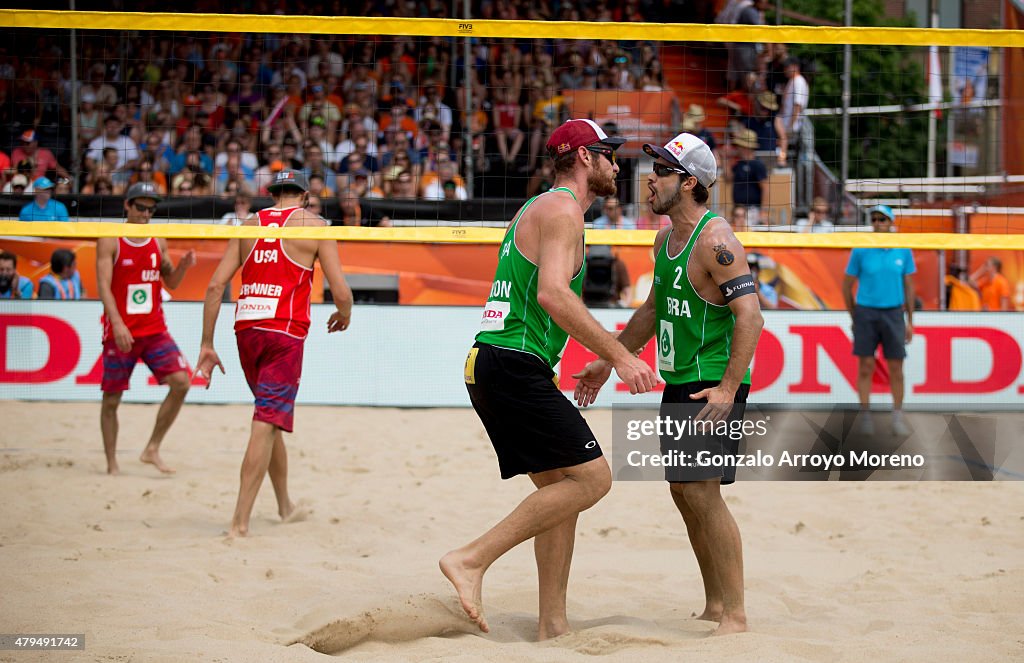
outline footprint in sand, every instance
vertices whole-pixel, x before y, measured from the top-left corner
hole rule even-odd
[[[423,594],[405,599],[395,598],[384,605],[368,609],[356,616],[337,618],[290,641],[287,645],[302,644],[322,654],[336,654],[369,640],[388,643],[402,642],[457,633],[477,633],[475,625],[467,622],[461,609],[452,601],[444,601],[434,596]]]

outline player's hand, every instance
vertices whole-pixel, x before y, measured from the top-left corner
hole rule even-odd
[[[697,420],[702,421],[711,421],[715,422],[727,420],[734,404],[735,392],[731,392],[719,385],[715,387],[708,388],[690,396],[691,400],[699,400],[707,398],[708,402],[698,415]]]
[[[913,335],[913,328],[912,324],[908,322],[905,327],[905,343],[908,344],[912,341]]]
[[[586,365],[583,370],[571,376],[578,380],[574,393],[575,400],[580,407],[586,407],[595,402],[598,392],[611,375],[611,366],[604,360],[599,358]]]
[[[133,336],[124,323],[120,322],[112,325],[113,338],[118,349],[122,352],[126,353],[131,350],[134,340]]]
[[[188,269],[194,265],[195,265],[196,261],[195,251],[193,249],[189,249],[186,253],[181,259],[178,266],[183,269]]]
[[[651,367],[644,361],[630,354],[627,359],[615,364],[614,368],[620,380],[629,386],[630,393],[634,395],[652,391],[659,382],[657,375]]]
[[[343,313],[339,311],[335,311],[330,317],[327,323],[328,333],[343,331],[347,330],[350,324],[350,313]]]
[[[222,374],[225,374],[225,370],[218,355],[212,346],[205,346],[201,348],[199,357],[196,364],[195,375],[206,380],[206,384],[205,388],[208,390],[212,382],[213,366],[219,367]]]

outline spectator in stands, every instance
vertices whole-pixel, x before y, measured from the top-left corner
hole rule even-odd
[[[363,168],[352,175],[350,187],[359,199],[376,198],[384,198],[383,191],[373,184],[373,177],[371,173]]]
[[[270,195],[266,187],[271,184],[276,173],[284,169],[284,163],[282,160],[282,149],[280,145],[270,144],[265,151],[265,156],[266,162],[257,169],[254,179],[257,195],[262,196],[266,196]]]
[[[717,148],[717,144],[713,135],[704,125],[706,119],[706,115],[703,107],[692,103],[684,114],[684,129],[701,139],[714,152]]]
[[[133,168],[140,156],[136,143],[129,137],[122,134],[123,124],[116,115],[112,114],[107,116],[104,123],[104,133],[89,143],[89,149],[86,154],[86,163],[88,167],[102,160],[104,148],[112,148],[116,150],[117,156],[117,161],[116,165],[118,169]]]
[[[426,200],[443,200],[447,198],[452,198],[458,200],[465,200],[469,198],[464,179],[457,172],[456,164],[450,160],[439,160],[437,173],[427,173],[421,181],[422,191],[422,198]],[[455,188],[450,195],[446,196],[444,187],[450,184]]]
[[[761,279],[761,273],[762,267],[766,268],[770,268],[774,267],[774,261],[768,257],[755,252],[747,253],[747,261],[750,272],[755,284],[760,305],[762,310],[766,309],[771,310],[778,309],[779,297],[774,285]]]
[[[102,116],[96,103],[96,95],[90,91],[81,93],[80,101],[81,103],[77,117],[78,133],[79,141],[81,147],[85,147],[95,138],[99,135]]]
[[[410,200],[416,199],[416,181],[412,172],[408,169],[404,169],[397,165],[392,167],[388,174],[391,179],[387,181],[387,198],[391,199]]]
[[[782,98],[781,110],[776,117],[776,131],[779,141],[778,164],[783,167],[791,155],[800,158],[814,148],[808,144],[803,133],[805,121],[803,116],[809,101],[809,87],[805,78],[801,75],[799,59],[793,57],[786,60],[785,72],[788,80]]]
[[[982,311],[981,299],[977,290],[971,285],[967,269],[960,265],[951,265],[945,278],[946,292],[946,309],[956,311]]]
[[[171,173],[171,162],[175,157],[175,153],[168,143],[164,142],[159,132],[153,131],[146,138],[145,142],[142,147],[141,159],[150,163],[155,173],[159,173],[165,176]]]
[[[862,435],[874,435],[874,425],[869,408],[869,401],[875,369],[875,353],[880,344],[887,363],[893,400],[892,431],[894,435],[904,436],[910,433],[903,417],[902,407],[904,392],[903,362],[906,355],[905,345],[911,341],[913,334],[912,320],[915,297],[913,275],[916,269],[912,252],[908,249],[872,248],[854,248],[851,252],[843,285],[844,299],[853,324],[853,354],[858,357],[859,366],[857,383],[861,410],[858,427]],[[871,221],[875,232],[887,233],[892,231],[894,215],[889,206],[879,205],[871,209]],[[852,289],[857,285],[856,300]]]
[[[97,107],[101,113],[106,113],[112,110],[118,101],[117,91],[110,85],[105,82],[106,76],[106,67],[101,63],[94,63],[90,69],[88,79],[81,85],[80,94],[84,96],[85,94],[90,93],[94,96]]]
[[[255,191],[255,172],[245,166],[239,153],[229,153],[224,167],[217,170],[214,189],[216,193],[223,193],[229,182],[234,181],[239,187],[238,191],[244,191],[251,194]]]
[[[17,173],[12,176],[10,180],[3,186],[3,194],[24,195],[30,193],[29,186],[29,181],[26,175],[21,173]]]
[[[307,197],[305,209],[323,218],[323,207],[321,199],[318,195],[310,193]]]
[[[310,125],[316,118],[320,118],[326,131],[326,140],[333,145],[336,139],[336,133],[342,119],[341,110],[334,103],[327,99],[327,90],[321,80],[314,80],[310,87],[310,98],[299,110],[298,117],[300,128],[304,134],[308,132]]]
[[[67,249],[57,249],[51,255],[50,266],[51,272],[40,279],[38,287],[38,298],[42,300],[77,300],[85,298],[85,294],[77,268],[75,253]]]
[[[798,219],[796,224],[801,231],[806,232],[830,232],[834,229],[834,224],[830,217],[830,207],[828,202],[824,197],[818,196],[813,199],[811,208],[806,219]]]
[[[235,154],[239,156],[243,167],[254,172],[258,169],[259,165],[258,159],[254,153],[244,150],[242,143],[239,139],[233,137],[228,139],[224,151],[218,153],[214,162],[215,169],[224,167],[230,155]]]
[[[733,204],[746,207],[747,211],[747,221],[749,226],[756,226],[762,223],[761,210],[763,202],[767,200],[768,192],[768,173],[763,163],[753,155],[758,144],[757,137],[753,130],[743,129],[733,135],[733,144],[737,147],[739,159],[730,170],[725,170],[725,179],[732,182]]]
[[[1010,301],[1011,289],[1009,282],[1001,272],[1002,262],[998,257],[989,257],[982,266],[970,276],[970,281],[980,292],[982,310],[989,311],[1011,311]]]
[[[115,194],[121,194],[127,187],[129,182],[133,175],[133,171],[127,168],[119,167],[117,151],[112,147],[107,147],[102,150],[102,162],[96,166],[96,171],[95,175],[108,178],[113,184]]]
[[[730,111],[730,121],[743,122],[743,119],[754,115],[754,101],[752,97],[754,94],[753,90],[756,79],[756,74],[750,73],[746,75],[753,80],[748,80],[745,84],[718,98],[715,103],[726,108]]]
[[[243,221],[252,215],[252,197],[248,194],[244,192],[238,192],[234,198],[234,205],[233,210],[223,215],[217,223],[224,225],[229,225],[236,226],[241,225]]]
[[[147,182],[153,185],[162,196],[167,195],[167,179],[165,174],[156,170],[152,162],[147,157],[140,161],[135,173],[130,179],[129,184],[133,184],[139,182]]]
[[[52,152],[44,147],[39,147],[37,132],[31,129],[23,132],[20,137],[21,145],[13,150],[11,157],[11,161],[20,172],[24,172],[29,179],[35,179],[49,175],[55,172],[57,176],[70,178],[68,171],[61,166]]]
[[[17,255],[2,249],[0,253],[0,299],[24,299],[29,300],[33,298],[33,284],[31,280],[17,273]]]
[[[328,187],[336,184],[339,174],[329,167],[324,159],[324,153],[320,146],[316,144],[311,144],[304,150],[305,158],[305,165],[301,172],[308,178],[314,175],[320,175]]]
[[[636,225],[635,220],[626,216],[623,212],[622,205],[617,197],[611,196],[604,199],[603,208],[603,214],[595,219],[593,223],[594,229],[605,229],[636,230]]]
[[[775,114],[778,109],[778,102],[773,92],[764,89],[754,97],[753,110],[753,115],[739,118],[739,122],[743,127],[754,131],[758,137],[758,151],[775,152],[777,147],[777,141],[775,121]]]
[[[313,173],[308,177],[309,185],[309,192],[321,198],[330,198],[334,197],[334,190],[326,183],[323,175],[318,173]]]
[[[391,225],[390,218],[374,212],[364,215],[358,198],[349,188],[339,192],[338,198],[340,214],[340,219],[331,221],[331,225],[373,227],[386,227]]]
[[[498,150],[504,162],[510,166],[515,163],[523,144],[525,136],[521,128],[522,120],[522,108],[518,103],[518,98],[510,88],[499,88],[496,92],[497,98],[493,108],[493,122]]]
[[[45,177],[40,177],[33,182],[34,201],[27,204],[21,209],[19,216],[20,221],[57,221],[66,222],[70,220],[67,209],[63,203],[52,199],[52,191],[55,185],[52,181]]]
[[[545,144],[552,130],[564,121],[565,109],[565,101],[563,96],[557,91],[553,82],[547,82],[542,85],[540,97],[535,103],[532,109],[532,114],[534,122],[531,138],[527,169],[532,172],[540,150],[541,145]]]
[[[420,99],[419,105],[414,113],[414,119],[420,125],[424,119],[429,118],[437,121],[440,126],[443,140],[448,141],[450,138],[450,134],[453,121],[452,109],[441,101],[440,90],[436,83],[432,82],[426,86],[425,96]]]
[[[638,87],[641,91],[650,92],[659,92],[666,89],[663,70],[661,61],[656,58],[645,65],[642,76],[639,78]]]
[[[747,207],[739,205],[734,205],[730,217],[730,224],[734,231],[745,231],[748,227],[748,222]]]
[[[381,131],[387,131],[389,127],[394,126],[399,131],[403,132],[414,141],[419,131],[419,127],[414,118],[408,116],[409,107],[405,102],[400,100],[391,105],[389,114],[382,117],[379,125]],[[440,132],[440,126],[438,123],[438,129]]]

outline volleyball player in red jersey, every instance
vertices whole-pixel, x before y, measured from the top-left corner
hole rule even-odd
[[[214,366],[225,372],[213,345],[214,332],[223,293],[238,269],[242,268],[242,284],[235,315],[235,328],[240,362],[256,402],[249,441],[240,474],[240,488],[229,536],[247,536],[252,508],[263,479],[269,473],[283,522],[301,519],[304,514],[294,506],[287,491],[287,457],[282,431],[292,432],[294,407],[302,366],[303,345],[310,323],[310,297],[314,261],[319,260],[337,309],[328,320],[327,333],[348,329],[353,298],[343,274],[335,240],[232,239],[210,282],[205,300],[201,349],[196,372],[210,380]],[[291,169],[279,172],[267,188],[274,198],[274,207],[262,210],[245,221],[243,225],[324,227],[324,219],[304,208],[308,199],[308,184],[304,175]]]
[[[194,252],[190,250],[174,267],[168,257],[166,241],[161,239],[98,238],[97,243],[97,278],[99,295],[104,307],[103,323],[103,359],[101,427],[108,474],[119,474],[116,452],[118,429],[117,411],[136,364],[141,359],[160,382],[169,386],[169,390],[159,409],[149,441],[140,456],[142,462],[152,464],[164,474],[175,472],[163,462],[158,450],[164,437],[177,415],[188,391],[190,382],[187,363],[167,330],[162,308],[162,283],[172,290],[181,283],[187,271],[195,262]],[[128,189],[124,205],[127,212],[127,223],[148,225],[160,197],[152,183],[137,183]]]

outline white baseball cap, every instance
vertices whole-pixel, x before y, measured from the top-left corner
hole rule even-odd
[[[696,178],[700,184],[707,188],[711,188],[717,180],[718,170],[717,162],[709,146],[695,135],[683,132],[678,135],[661,147],[650,144],[644,144],[643,149],[649,155],[656,158],[660,157],[673,164],[680,167]]]

